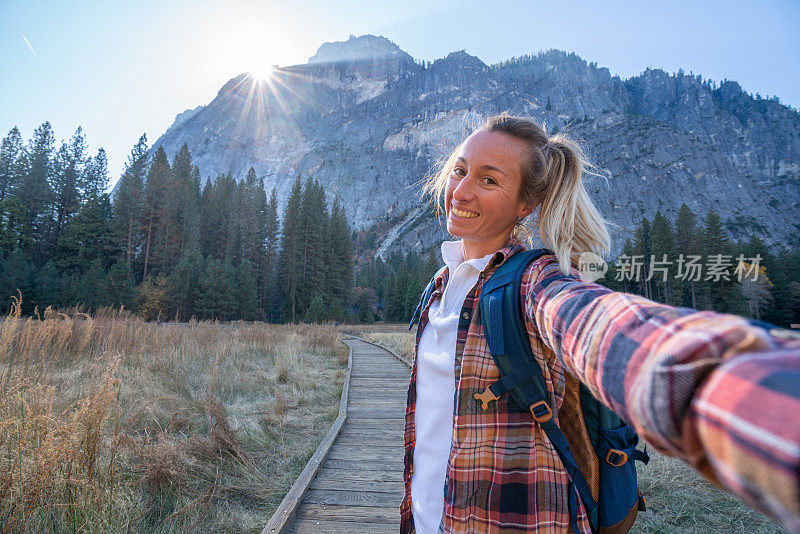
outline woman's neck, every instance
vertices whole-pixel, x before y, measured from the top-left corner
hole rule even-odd
[[[480,242],[470,241],[462,239],[462,250],[464,257],[464,261],[483,257],[488,254],[496,252],[505,246],[511,236],[510,235],[487,242]]]

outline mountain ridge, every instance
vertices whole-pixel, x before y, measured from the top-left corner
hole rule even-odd
[[[163,146],[170,157],[186,142],[204,178],[230,172],[241,179],[251,164],[270,190],[274,186],[283,202],[296,175],[315,175],[330,195],[343,198],[351,224],[359,230],[396,217],[401,227],[387,233],[394,241],[379,243],[380,250],[425,248],[446,236],[417,197],[417,182],[465,135],[480,116],[504,111],[531,116],[554,132],[566,128],[579,137],[604,178],[587,176],[587,187],[599,209],[612,223],[612,253],[617,253],[642,216],[651,217],[658,208],[671,220],[683,201],[702,217],[711,205],[721,211],[731,236],[740,240],[752,232],[771,244],[796,242],[800,207],[800,113],[776,101],[756,98],[728,79],[718,85],[697,75],[650,69],[625,80],[573,53],[551,50],[489,65],[461,50],[424,66],[386,38],[373,36],[351,37],[348,41],[322,44],[308,63],[277,69],[269,82],[260,82],[243,73],[227,82],[214,100],[173,124],[152,146]]]

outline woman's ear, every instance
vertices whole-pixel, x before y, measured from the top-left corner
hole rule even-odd
[[[524,203],[519,209],[517,215],[518,219],[523,219],[529,215],[534,211],[535,207],[533,203]]]

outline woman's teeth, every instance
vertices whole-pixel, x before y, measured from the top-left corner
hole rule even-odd
[[[456,208],[451,209],[453,212],[457,217],[466,219],[470,218],[474,218],[479,216],[479,214],[471,212],[463,211]]]

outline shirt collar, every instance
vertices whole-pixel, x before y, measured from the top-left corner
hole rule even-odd
[[[509,257],[518,252],[526,249],[526,245],[519,239],[511,236],[504,246],[493,254],[493,255],[487,266],[488,267],[496,267],[502,265]]]
[[[444,241],[441,246],[442,257],[450,273],[453,273],[460,264],[465,263],[473,268],[477,271],[482,271],[489,262],[495,253],[490,253],[480,258],[476,258],[465,261],[463,251],[462,240],[456,241]]]
[[[527,248],[523,242],[518,238],[510,237],[504,246],[496,252],[488,254],[482,258],[469,260],[476,269],[480,271],[498,267],[504,263],[509,257],[518,252]],[[463,250],[461,244],[461,240],[456,241],[443,241],[441,247],[442,257],[447,267],[440,274],[435,282],[435,288],[438,289],[443,285],[447,283],[449,276],[454,270],[463,260]]]

